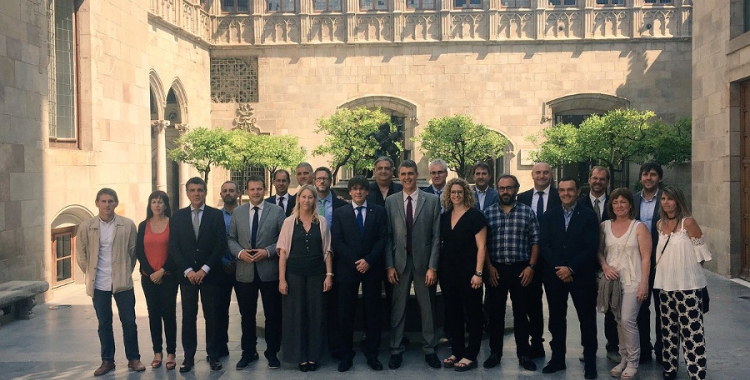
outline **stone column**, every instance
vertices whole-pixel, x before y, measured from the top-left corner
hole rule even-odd
[[[190,177],[190,168],[188,164],[184,162],[179,162],[179,187],[178,191],[179,197],[179,207],[181,208],[186,207],[189,203],[185,189],[185,185],[187,181]],[[181,135],[186,132],[189,128],[189,124],[176,124],[175,127]]]
[[[156,137],[156,189],[167,192],[166,169],[167,166],[166,153],[165,129],[172,123],[168,120],[157,120],[152,122],[153,131]]]

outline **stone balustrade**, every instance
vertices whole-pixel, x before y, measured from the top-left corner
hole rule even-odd
[[[673,0],[671,4],[644,4],[645,0],[625,0],[623,5],[599,5],[596,0],[578,0],[576,6],[550,5],[549,0],[530,0],[527,8],[505,6],[503,0],[483,0],[482,8],[453,8],[454,0],[437,0],[437,10],[414,10],[406,7],[406,0],[388,0],[389,10],[359,10],[359,0],[342,0],[344,7],[342,12],[319,12],[313,10],[312,0],[296,0],[296,12],[267,12],[265,1],[250,1],[250,9],[245,13],[222,13],[218,0],[208,12],[195,0],[151,0],[150,13],[151,19],[182,31],[196,39],[215,45],[239,46],[246,45],[421,43],[439,41],[495,42],[562,41],[587,41],[637,39],[687,39],[691,37],[692,0]]]

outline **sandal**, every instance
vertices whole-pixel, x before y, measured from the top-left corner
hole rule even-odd
[[[622,372],[620,379],[632,379],[636,376],[637,370],[637,368],[631,365],[628,365],[626,369]]]
[[[174,370],[176,367],[176,359],[175,354],[168,354],[167,359],[165,366],[167,370]]]
[[[161,367],[162,363],[162,354],[163,353],[159,352],[154,354],[156,355],[151,363],[151,367],[155,369]]]
[[[627,362],[623,359],[617,366],[613,367],[610,371],[611,376],[614,377],[620,377],[627,366]]]
[[[460,361],[454,364],[454,370],[458,372],[464,372],[473,369],[477,368],[477,361],[469,361],[468,363],[463,360],[467,360],[468,359],[463,359]]]
[[[443,367],[446,368],[453,368],[455,364],[459,359],[454,355],[452,355],[447,358],[443,360]]]

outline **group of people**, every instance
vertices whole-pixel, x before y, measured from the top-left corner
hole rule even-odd
[[[624,379],[635,377],[639,363],[651,359],[649,302],[653,297],[656,313],[656,360],[664,362],[664,379],[675,378],[680,340],[691,379],[705,379],[706,361],[702,311],[706,280],[700,265],[711,256],[680,189],[660,185],[663,173],[659,164],[645,163],[640,170],[642,190],[635,195],[625,187],[608,194],[609,171],[595,166],[589,174],[590,193],[583,196],[577,179],[562,177],[554,188],[550,165],[538,162],[531,171],[535,187],[521,194],[517,177],[503,174],[492,188],[490,166],[480,161],[473,168],[474,187],[460,177],[447,181],[448,165],[440,158],[429,163],[430,187],[418,188],[417,163],[405,159],[395,170],[400,183],[393,182],[394,162],[385,156],[374,161],[374,183],[359,175],[347,181],[351,203],[338,198],[331,190],[332,174],[328,168],[299,164],[295,172],[299,186],[295,195],[288,194],[292,175],[282,168],[271,175],[276,194],[264,199],[267,187],[263,177],[251,176],[246,183],[247,202],[239,206],[238,184],[228,181],[221,185],[222,210],[206,205],[206,183],[198,177],[187,180],[186,190],[190,205],[172,214],[168,194],[157,190],[148,197],[147,218],[138,226],[113,211],[119,202],[115,191],[104,187],[96,195],[99,215],[81,224],[76,239],[78,264],[86,276],[87,293],[92,297],[99,323],[102,363],[94,374],[98,376],[115,369],[111,303],[114,297],[122,324],[129,369],[143,372],[138,346],[132,273],[137,260],[147,304],[154,356],[150,367],[176,369],[176,300],[179,287],[181,298],[183,359],[179,371],[190,372],[195,364],[199,296],[205,321],[207,361],[213,371],[223,368],[220,359],[228,355],[229,303],[234,289],[241,316],[241,357],[235,366],[239,371],[258,359],[256,328],[257,301],[260,293],[265,319],[265,357],[270,368],[280,368],[280,359],[297,365],[302,372],[315,371],[326,350],[339,360],[338,371],[347,371],[353,366],[356,307],[360,290],[364,307],[363,353],[370,369],[383,370],[378,354],[381,343],[381,318],[390,327],[388,368],[401,367],[406,343],[407,304],[412,291],[418,302],[425,362],[432,368],[447,367],[461,372],[476,368],[486,317],[490,352],[482,366],[495,368],[502,359],[506,302],[509,293],[513,311],[516,354],[521,368],[536,371],[535,359],[544,357],[542,294],[548,302],[551,357],[542,372],[551,373],[565,369],[568,295],[572,299],[580,322],[585,378],[596,378],[597,310],[604,312],[608,357],[619,363],[609,372]],[[445,330],[452,353],[441,361],[436,354],[438,339],[435,299],[438,282],[445,302]]]

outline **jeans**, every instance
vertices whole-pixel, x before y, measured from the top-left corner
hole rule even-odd
[[[101,355],[102,361],[114,361],[115,349],[114,338],[112,324],[112,298],[114,298],[117,305],[119,317],[122,324],[124,341],[126,356],[128,360],[140,360],[135,312],[135,297],[133,288],[128,290],[114,294],[110,291],[103,291],[94,289],[93,304],[98,320],[98,333],[101,346]]]

